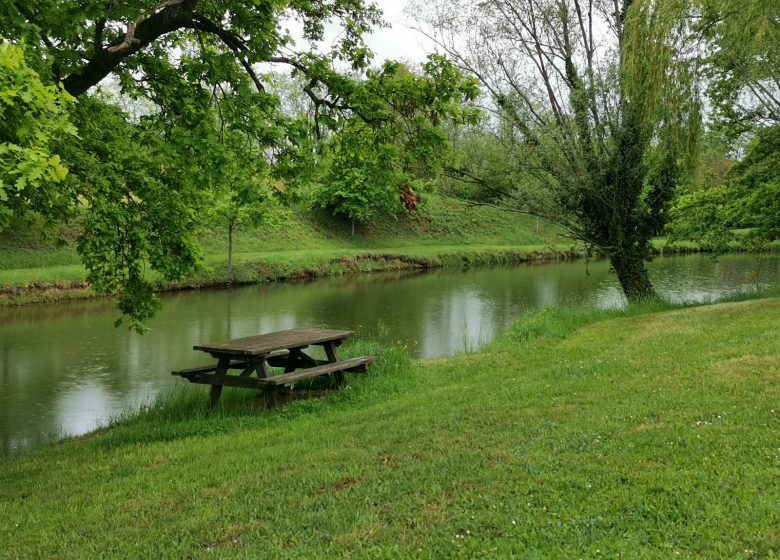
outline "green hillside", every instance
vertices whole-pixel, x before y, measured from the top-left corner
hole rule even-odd
[[[228,234],[205,222],[198,234],[203,251],[203,264],[201,272],[174,285],[160,285],[161,289],[208,286],[233,282],[258,282],[296,277],[435,266],[461,266],[465,264],[497,264],[543,258],[559,258],[572,249],[572,243],[560,236],[558,230],[533,218],[500,211],[489,207],[472,207],[456,201],[434,197],[417,213],[397,219],[390,218],[358,227],[353,235],[349,224],[329,216],[324,211],[300,208],[282,208],[257,226],[239,228],[233,239],[235,271],[231,279],[226,272]],[[91,295],[84,282],[86,274],[75,248],[79,228],[73,224],[57,232],[48,231],[39,220],[18,221],[0,234],[0,304],[46,301],[68,297],[83,297]]]

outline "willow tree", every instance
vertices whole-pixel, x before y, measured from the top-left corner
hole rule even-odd
[[[463,0],[423,0],[413,8],[421,30],[462,67],[478,78],[488,93],[487,109],[493,113],[491,139],[502,153],[490,162],[464,154],[463,164],[452,173],[490,193],[494,204],[541,217],[562,226],[572,237],[584,241],[608,257],[629,302],[654,295],[644,262],[651,252],[650,240],[663,217],[675,184],[688,167],[700,121],[695,62],[684,15],[685,3],[675,0],[486,0],[477,4]]]

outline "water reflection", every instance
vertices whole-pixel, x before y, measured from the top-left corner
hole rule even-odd
[[[345,328],[378,338],[385,343],[403,341],[421,357],[444,356],[475,348],[493,339],[502,328],[530,310],[555,305],[585,304],[608,307],[624,305],[624,299],[605,263],[532,265],[520,267],[425,273],[398,273],[166,295],[164,310],[151,324],[152,333],[144,337],[111,325],[117,314],[112,301],[78,302],[0,310],[0,454],[37,445],[61,433],[78,435],[94,428],[110,416],[148,401],[154,394],[182,380],[169,375],[172,369],[201,365],[206,358],[190,349],[196,344],[302,326]],[[704,301],[742,290],[753,289],[753,260],[749,257],[725,257],[716,262],[705,256],[658,259],[651,264],[651,277],[659,292],[673,301]],[[760,277],[762,285],[777,284],[780,277],[780,259],[772,257]]]

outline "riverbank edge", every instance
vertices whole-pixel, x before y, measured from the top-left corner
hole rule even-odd
[[[586,257],[585,248],[572,246],[568,247],[508,246],[504,248],[477,246],[465,246],[457,250],[429,248],[433,253],[429,255],[414,254],[415,247],[390,248],[365,251],[345,250],[336,257],[323,258],[314,256],[299,262],[286,261],[277,254],[263,258],[234,264],[232,278],[223,270],[206,269],[197,275],[177,282],[159,282],[156,287],[157,293],[204,289],[371,273],[440,269],[461,269],[474,267],[569,261]],[[0,286],[0,307],[101,298],[114,296],[96,293],[86,281],[61,280],[55,281],[32,281]]]
[[[387,348],[380,348],[375,340],[350,341],[346,358],[356,354],[376,354],[380,358],[371,368],[374,377],[382,378],[386,367],[391,363],[394,375],[415,375],[424,365],[443,368],[461,361],[478,362],[508,345],[519,345],[530,352],[542,345],[565,339],[576,334],[580,329],[615,320],[641,318],[668,312],[693,312],[715,306],[739,304],[759,300],[780,302],[780,289],[769,289],[759,292],[740,292],[712,302],[675,303],[658,298],[638,302],[626,307],[618,308],[613,307],[599,308],[579,305],[546,307],[533,312],[508,325],[496,339],[474,351],[465,350],[453,355],[430,358],[415,358],[408,352],[408,348],[392,345]],[[118,442],[137,438],[131,433],[148,422],[177,423],[194,419],[210,422],[212,418],[229,418],[235,415],[254,414],[260,410],[255,400],[246,399],[244,394],[238,395],[232,394],[222,398],[218,409],[210,410],[203,406],[205,393],[196,385],[182,384],[171,391],[162,393],[139,409],[108,418],[105,424],[82,434],[60,436],[33,450],[0,457],[0,465],[5,461],[24,460],[24,456],[36,456],[49,450],[55,452],[58,447],[82,443],[87,445],[95,438],[107,438]],[[327,391],[319,395],[315,390],[313,396],[300,401],[287,402],[281,409],[261,411],[271,415],[281,412],[286,420],[309,413],[318,406],[333,406],[343,393]],[[316,404],[297,410],[302,401]],[[186,438],[195,434],[181,435]]]
[[[154,289],[159,294],[179,291],[204,289],[372,273],[440,269],[461,269],[474,267],[514,265],[532,263],[562,262],[585,258],[602,258],[592,254],[582,245],[514,246],[467,245],[456,248],[445,246],[427,246],[391,247],[366,250],[345,249],[335,251],[336,256],[323,257],[316,255],[317,250],[297,252],[298,262],[284,259],[285,252],[268,252],[264,258],[240,261],[241,255],[236,255],[232,279],[224,270],[224,264],[217,270],[213,267],[204,269],[198,275],[175,282],[159,282]],[[34,279],[0,286],[0,308],[34,304],[115,297],[111,294],[98,294],[83,280],[58,280],[46,281]],[[713,252],[709,247],[692,242],[680,242],[670,243],[663,237],[652,242],[657,256],[670,256]],[[731,247],[732,253],[747,253],[751,250],[740,243]],[[775,253],[780,252],[780,243],[772,242],[766,252]],[[414,254],[421,250],[432,252],[426,255]]]

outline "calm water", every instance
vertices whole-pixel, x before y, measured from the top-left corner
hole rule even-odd
[[[404,341],[420,357],[446,356],[474,348],[493,339],[502,328],[529,311],[557,304],[623,305],[623,299],[606,263],[581,262],[458,271],[439,271],[416,274],[387,274],[175,294],[165,297],[163,313],[150,323],[151,333],[143,337],[111,325],[118,315],[112,302],[78,302],[0,310],[0,454],[7,454],[67,434],[81,434],[96,428],[109,417],[147,402],[158,392],[185,381],[171,376],[170,370],[208,363],[208,357],[191,349],[193,345],[295,327],[317,326],[350,329],[377,337],[386,342]],[[705,255],[658,259],[651,264],[651,276],[659,292],[674,301],[713,299],[739,290],[755,290],[753,258],[745,256],[722,257],[717,263]],[[780,285],[780,258],[773,256],[759,277],[762,285]]]

